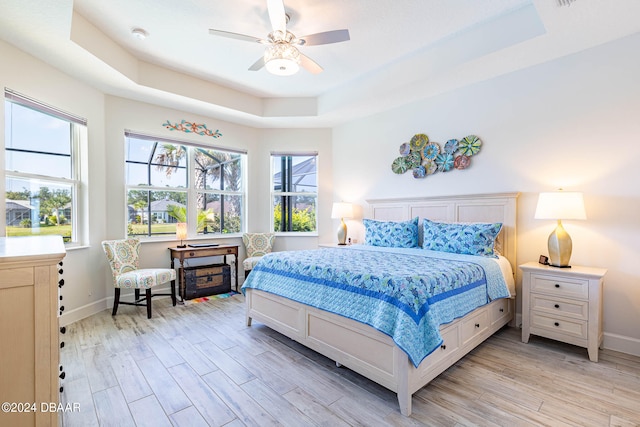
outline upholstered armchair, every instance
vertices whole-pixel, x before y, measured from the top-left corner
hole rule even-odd
[[[275,239],[275,233],[245,233],[242,237],[246,252],[246,257],[243,262],[243,266],[245,274],[245,279],[249,274],[250,272],[260,259],[263,256],[272,251],[273,246]]]
[[[103,249],[109,261],[113,276],[115,291],[112,315],[116,315],[119,304],[142,306],[146,306],[148,319],[152,317],[151,299],[153,296],[166,295],[171,296],[173,306],[176,305],[175,283],[176,273],[174,269],[164,268],[138,269],[140,240],[133,238],[128,239],[104,241],[102,243]],[[120,301],[120,292],[121,288],[134,289],[135,302],[126,302]],[[171,282],[171,293],[151,293],[151,287]],[[145,289],[145,297],[140,298],[140,289]]]

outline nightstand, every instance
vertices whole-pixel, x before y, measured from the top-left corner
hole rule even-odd
[[[530,262],[519,266],[523,272],[522,291],[522,342],[527,343],[531,334],[545,337],[587,348],[590,361],[598,362],[598,349],[603,340],[602,321],[602,300],[604,280],[607,269],[574,266],[567,268],[560,268],[543,265],[535,262]]]

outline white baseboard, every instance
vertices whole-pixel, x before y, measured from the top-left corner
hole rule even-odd
[[[60,316],[59,321],[59,326],[65,326],[90,316],[98,313],[109,308],[111,305],[108,304],[107,297],[75,309],[69,311]],[[113,298],[111,298],[111,304],[112,304]]]
[[[602,347],[606,349],[617,351],[628,354],[640,357],[640,339],[638,339],[611,333],[606,333],[605,331]]]
[[[114,297],[110,296],[69,311],[60,316],[59,321],[59,326],[65,326],[100,312],[107,309],[112,309]],[[166,287],[154,288],[153,291],[160,293],[170,293],[170,287]],[[127,294],[121,294],[121,300],[132,300],[134,296],[133,291]],[[153,299],[161,298],[165,298],[165,296],[160,296]]]

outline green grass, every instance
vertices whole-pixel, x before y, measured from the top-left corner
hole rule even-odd
[[[72,229],[71,224],[64,224],[66,225],[54,226],[41,226],[38,228],[27,228],[8,226],[6,228],[6,236],[20,236],[43,235],[59,235],[67,237],[71,237]]]

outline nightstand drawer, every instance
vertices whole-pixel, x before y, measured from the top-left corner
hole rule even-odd
[[[582,339],[587,339],[587,323],[588,322],[558,317],[549,317],[532,311],[531,316],[531,328],[541,329],[549,331],[553,333],[560,333]]]
[[[576,279],[568,277],[558,277],[550,275],[536,274],[531,274],[531,292],[545,293],[545,294],[584,299],[588,299],[589,295],[589,289],[588,285],[589,281],[585,279]]]
[[[538,294],[531,294],[531,300],[530,305],[532,310],[546,313],[552,315],[560,315],[575,318],[581,320],[588,320],[588,307],[589,305],[587,301],[581,301],[558,298],[554,298]]]

